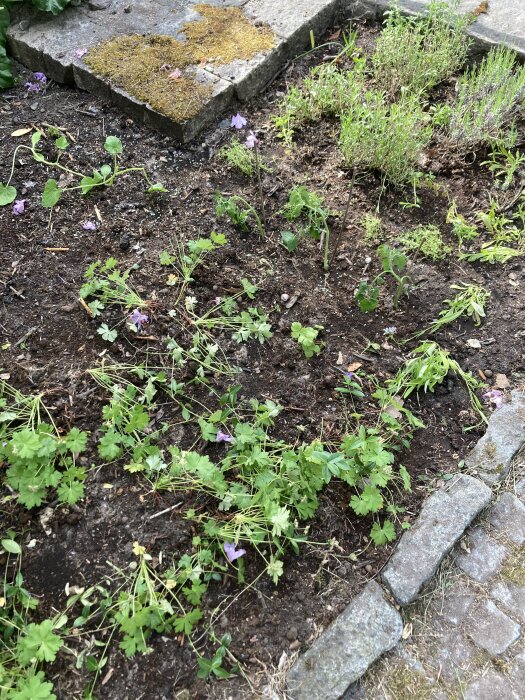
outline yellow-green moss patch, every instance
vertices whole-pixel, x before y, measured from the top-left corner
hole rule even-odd
[[[196,7],[203,19],[188,23],[182,29],[186,40],[178,40],[170,36],[154,35],[141,36],[137,34],[118,36],[102,43],[90,51],[84,61],[97,74],[109,80],[135,97],[151,105],[153,109],[177,121],[185,121],[198,114],[211,94],[213,88],[196,80],[192,73],[192,66],[212,61],[216,64],[225,64],[237,59],[248,59],[271,48],[274,44],[274,35],[268,26],[257,27],[250,23],[239,8],[218,8],[199,3]]]
[[[525,586],[525,545],[522,545],[515,547],[512,553],[507,560],[501,572],[502,577],[506,580],[519,586]]]

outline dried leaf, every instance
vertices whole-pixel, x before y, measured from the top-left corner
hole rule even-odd
[[[409,621],[404,627],[402,634],[402,638],[405,640],[409,638],[412,634],[413,628],[413,624]]]
[[[11,133],[12,138],[13,137],[19,137],[27,134],[32,132],[32,127],[28,127],[26,128],[22,128],[18,129]]]
[[[349,372],[353,372],[357,371],[361,366],[362,368],[362,363],[358,362],[354,362],[350,364],[349,364],[347,368],[348,373]]]
[[[470,347],[476,349],[480,349],[481,347],[481,342],[477,339],[467,339],[466,344]]]
[[[342,365],[344,361],[343,357],[342,352],[338,352],[338,357],[336,363],[336,365]]]
[[[495,381],[493,386],[497,389],[506,389],[510,387],[510,383],[506,375],[504,374],[496,374]]]

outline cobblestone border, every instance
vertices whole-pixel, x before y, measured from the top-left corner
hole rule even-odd
[[[297,661],[287,674],[288,696],[294,700],[337,700],[380,656],[394,647],[401,639],[403,628],[402,618],[396,606],[387,600],[389,596],[400,608],[414,602],[433,577],[441,563],[480,512],[492,502],[492,490],[487,484],[495,485],[507,476],[513,458],[525,444],[525,392],[514,390],[503,407],[492,414],[485,435],[479,440],[465,462],[470,474],[458,474],[446,486],[430,495],[424,503],[420,514],[411,529],[404,533],[382,575],[383,587],[374,581],[369,582],[332,624]],[[505,494],[491,512],[491,523],[497,527],[500,510],[516,507],[514,495]],[[476,560],[472,558],[462,566],[476,566]],[[525,529],[525,509],[522,505]],[[525,537],[520,530],[519,537]]]

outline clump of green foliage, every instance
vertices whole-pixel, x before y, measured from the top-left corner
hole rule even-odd
[[[411,354],[412,356],[397,373],[394,377],[386,382],[386,388],[392,395],[401,397],[405,399],[413,393],[420,390],[433,392],[437,385],[442,384],[450,372],[460,378],[467,389],[472,407],[480,417],[482,421],[486,422],[486,418],[481,404],[475,392],[484,385],[469,372],[465,372],[456,360],[450,357],[449,353],[441,348],[435,341],[423,341]]]
[[[378,243],[381,239],[382,225],[381,219],[377,216],[371,213],[366,213],[361,222],[365,230],[365,243],[368,244]]]
[[[236,138],[233,138],[229,145],[225,145],[219,150],[217,155],[220,159],[224,160],[231,166],[237,168],[240,172],[252,178],[257,172],[258,167],[262,170],[269,171],[268,167],[256,153],[255,149],[250,148]]]
[[[362,72],[363,63],[356,63],[354,69],[341,71],[335,63],[327,63],[313,68],[300,87],[296,86],[291,86],[279,103],[279,115],[272,117],[272,122],[277,129],[280,137],[288,144],[292,142],[295,130],[308,123],[316,122],[324,118],[339,116],[346,110],[352,107],[359,99],[363,89],[364,83]]]
[[[250,233],[250,223],[253,218],[260,237],[263,238],[265,234],[265,229],[263,220],[255,208],[243,197],[236,195],[228,197],[216,192],[216,217],[228,216],[232,224],[244,233]]]
[[[0,385],[0,459],[6,467],[6,483],[15,494],[19,503],[29,508],[39,507],[54,492],[60,503],[73,504],[82,499],[84,494],[83,483],[86,477],[86,469],[77,465],[78,455],[86,450],[88,434],[74,427],[67,433],[61,435],[56,427],[48,410],[43,403],[44,394],[26,395],[14,388],[2,379]]]
[[[497,143],[493,145],[491,154],[489,159],[481,164],[486,165],[493,174],[496,179],[496,187],[504,191],[508,189],[512,185],[515,175],[523,176],[525,169],[525,154],[523,154],[517,149],[513,151],[507,148],[502,143]]]
[[[464,64],[471,42],[465,34],[465,30],[472,20],[470,16],[457,14],[457,3],[452,3],[432,1],[425,14],[412,17],[402,15],[399,8],[395,7],[388,12],[384,27],[376,43],[372,61],[374,79],[380,88],[384,90],[390,95],[396,95],[402,90],[418,93],[429,90],[452,75]]]
[[[460,254],[459,259],[469,261],[467,262],[500,263],[506,263],[511,259],[517,257],[522,256],[525,252],[503,245],[490,242],[483,245],[478,252],[472,252]]]
[[[468,223],[462,215],[457,212],[457,208],[455,202],[453,202],[448,211],[446,221],[451,224],[454,232],[458,240],[460,245],[462,245],[464,241],[469,241],[479,236],[479,232],[476,226]]]
[[[402,234],[399,238],[400,243],[409,251],[420,252],[423,257],[436,261],[442,260],[451,252],[451,248],[444,243],[441,233],[438,227],[433,225],[420,226]]]
[[[429,327],[419,332],[417,336],[435,333],[445,325],[452,323],[462,316],[471,317],[474,321],[475,325],[479,325],[485,316],[485,305],[491,295],[489,291],[480,286],[469,284],[453,284],[450,288],[458,292],[452,300],[446,299],[443,303],[447,308],[443,309]]]
[[[516,137],[513,123],[521,108],[525,95],[525,66],[518,65],[516,54],[508,48],[503,46],[490,50],[480,63],[466,70],[458,81],[456,102],[451,115],[449,131],[450,140],[462,149],[473,149],[484,143],[501,143],[508,148],[513,147]]]
[[[421,155],[431,138],[432,130],[428,116],[423,110],[417,98],[413,96],[407,96],[398,102],[390,104],[386,101],[384,93],[374,90],[365,92],[361,99],[345,110],[341,116],[341,127],[339,143],[347,167],[362,170],[375,170],[380,172],[385,180],[395,185],[412,184],[417,176],[417,166]]]
[[[291,335],[294,340],[296,340],[302,349],[306,358],[311,358],[314,354],[318,355],[321,353],[324,343],[316,343],[319,332],[324,329],[322,325],[317,325],[314,327],[306,327],[297,321],[291,324]]]

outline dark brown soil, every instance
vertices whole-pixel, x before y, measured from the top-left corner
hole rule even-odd
[[[264,178],[269,224],[266,239],[243,235],[215,217],[214,195],[218,191],[240,194],[255,202],[255,186],[217,161],[215,151],[230,138],[229,122],[203,135],[198,142],[183,149],[86,94],[52,84],[44,95],[27,96],[21,86],[0,97],[0,157],[5,175],[16,140],[10,133],[24,126],[51,124],[65,129],[76,141],[70,152],[75,165],[87,170],[103,163],[103,141],[111,133],[124,142],[123,164],[144,165],[154,181],[161,181],[170,193],[153,197],[144,193],[143,182],[131,175],[112,188],[83,197],[70,193],[51,213],[40,206],[40,195],[49,172],[25,156],[15,161],[15,183],[28,202],[26,214],[13,217],[10,206],[0,210],[2,330],[2,368],[11,383],[27,392],[44,391],[59,424],[91,430],[91,447],[95,447],[104,395],[85,372],[104,357],[129,362],[160,347],[160,339],[167,334],[173,289],[165,284],[166,273],[158,264],[158,256],[177,236],[192,239],[216,229],[225,232],[230,242],[198,271],[194,288],[200,303],[238,288],[243,276],[259,284],[257,303],[270,313],[275,336],[265,345],[250,343],[246,352],[230,347],[243,371],[239,379],[245,396],[271,398],[285,406],[276,433],[293,441],[301,424],[304,440],[341,435],[345,419],[342,402],[335,392],[341,353],[345,365],[358,361],[381,382],[394,374],[414,344],[385,340],[384,328],[397,326],[396,339],[406,339],[437,316],[453,282],[470,281],[491,290],[487,321],[478,329],[469,321],[456,322],[436,338],[467,371],[505,374],[513,387],[523,381],[524,275],[522,262],[490,266],[460,264],[454,256],[439,264],[418,261],[410,269],[415,284],[409,299],[393,311],[389,294],[383,294],[377,313],[362,314],[352,296],[366,265],[374,272],[378,264],[373,249],[363,246],[362,216],[376,208],[381,182],[373,174],[359,179],[339,253],[329,273],[324,275],[316,243],[306,240],[293,258],[280,246],[281,210],[292,185],[302,181],[325,197],[331,212],[344,211],[350,180],[336,145],[336,124],[315,125],[299,135],[298,146],[288,153],[270,128],[270,116],[285,87],[307,72],[313,57],[296,62],[260,98],[240,108],[260,136],[262,153],[274,170]],[[179,690],[188,688],[190,698],[256,697],[276,669],[282,654],[303,648],[336,616],[366,579],[378,575],[390,551],[369,546],[370,521],[357,519],[348,507],[349,489],[335,483],[325,490],[310,533],[311,541],[337,540],[339,546],[328,555],[323,547],[305,546],[299,556],[287,556],[284,577],[276,588],[266,576],[240,595],[218,622],[218,631],[232,633],[232,651],[244,666],[253,688],[240,677],[225,682],[197,681],[194,655],[180,640],[157,637],[151,655],[125,659],[115,645],[95,696],[107,700],[174,698]],[[42,599],[42,610],[60,609],[66,600],[64,587],[98,582],[110,572],[107,562],[124,567],[133,559],[132,544],[136,539],[155,552],[184,552],[194,534],[177,509],[152,520],[150,516],[182,500],[178,496],[153,494],[141,479],[114,465],[90,471],[86,499],[74,508],[55,507],[46,534],[39,519],[43,509],[27,512],[12,505],[1,510],[2,528],[23,525],[26,540],[37,539],[23,563],[27,587]],[[453,377],[433,395],[423,395],[409,404],[428,426],[416,434],[411,449],[400,457],[413,476],[414,492],[405,502],[407,520],[413,521],[424,495],[463,459],[480,432],[462,432],[474,419],[465,390]],[[390,190],[381,196],[381,216],[391,237],[420,223],[438,224],[452,246],[456,241],[446,221],[447,191],[465,217],[487,206],[494,185],[487,171],[475,164],[462,164],[433,147],[425,167],[434,171],[442,193],[422,189],[420,207],[407,209],[398,204],[410,194]],[[132,285],[145,297],[158,299],[148,332],[155,340],[139,341],[124,332],[110,348],[96,332],[97,324],[77,301],[86,268],[91,262],[114,255],[126,269],[133,266]],[[291,322],[323,325],[324,353],[308,362],[290,339]],[[52,673],[59,699],[78,698],[87,681],[64,654]],[[208,609],[240,590],[231,582],[210,591]],[[95,205],[103,219],[96,232],[84,231],[81,222],[95,219]],[[282,294],[299,297],[292,309],[283,308]],[[381,344],[381,354],[364,352],[369,341]],[[260,570],[247,559],[247,581]],[[365,43],[372,41],[376,28],[364,29]],[[478,338],[482,349],[471,349],[465,341]],[[340,225],[341,214],[331,219],[334,233]],[[87,463],[98,461],[94,449]]]

